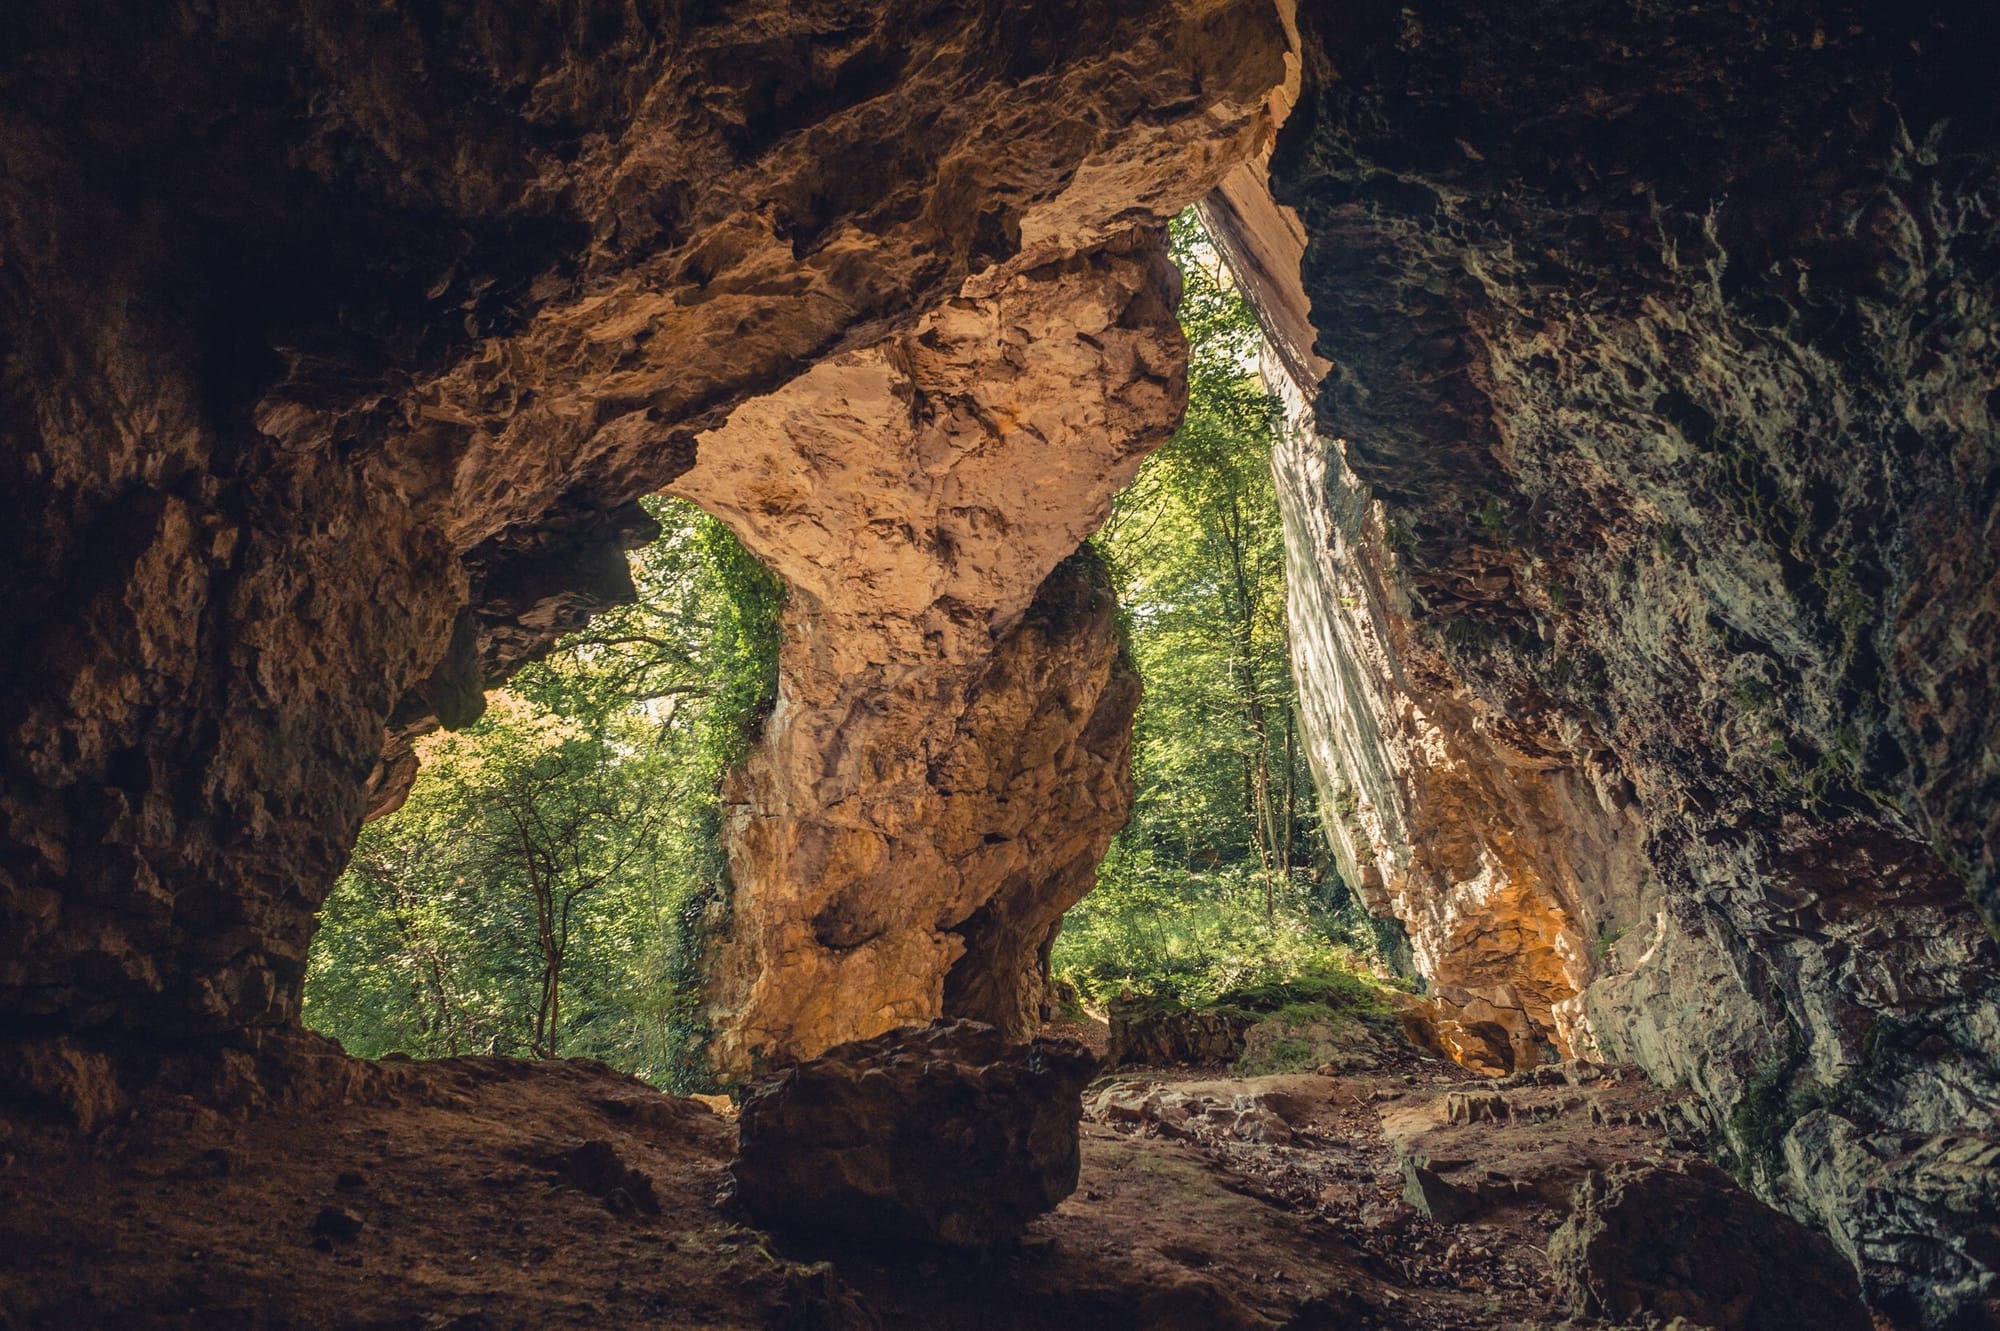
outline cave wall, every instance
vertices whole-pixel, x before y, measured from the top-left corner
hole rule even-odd
[[[649,534],[635,497],[672,485],[720,513],[790,584],[779,709],[729,800],[736,896],[716,985],[726,1062],[788,1056],[940,1009],[1025,1021],[1049,930],[1123,812],[1131,689],[1100,580],[1070,553],[1178,409],[1180,365],[1158,221],[1211,189],[1295,397],[1281,465],[1303,701],[1339,855],[1372,904],[1403,918],[1470,1055],[1501,1063],[1594,1048],[1701,1091],[1723,1144],[1772,1197],[1831,1232],[1886,1307],[1938,1326],[1992,1301],[2000,1255],[2000,956],[1996,956],[2000,431],[2000,114],[1987,86],[1992,20],[1958,5],[1500,3],[1308,6],[1289,62],[1283,12],[1249,0],[525,5],[84,1],[15,15],[0,72],[0,549],[12,650],[0,659],[0,1081],[62,1095],[81,1053],[291,1029],[311,921],[365,813],[393,807],[413,774],[409,737],[476,717],[483,688],[629,586],[621,554]],[[1263,183],[1251,169],[1296,94]]]
[[[1372,906],[1403,919],[1422,963],[1484,1057],[1546,1045],[1630,1059],[1703,1095],[1722,1151],[1769,1196],[1833,1235],[1881,1306],[1914,1325],[1993,1316],[2000,1255],[2000,970],[1993,891],[2000,823],[1995,628],[2000,626],[2000,127],[1981,57],[1995,34],[1970,8],[1813,4],[1651,6],[1440,4],[1310,7],[1303,16],[1306,86],[1269,164],[1274,208],[1240,177],[1207,205],[1273,336],[1272,373],[1293,396],[1293,428],[1278,453],[1294,582],[1295,667],[1337,854]],[[1271,254],[1302,251],[1302,286],[1285,291]]]
[[[1104,409],[1052,422],[1039,402],[1002,403],[990,431],[1020,438],[1012,500],[1083,466],[1122,466],[1171,425],[1179,373],[1157,222],[1270,137],[1269,90],[1286,75],[1277,18],[1264,3],[618,3],[381,5],[93,2],[15,15],[0,90],[0,546],[13,648],[0,663],[0,1016],[7,1078],[61,1097],[77,1040],[229,1039],[292,1028],[311,923],[365,813],[394,807],[414,772],[409,737],[478,716],[482,691],[599,605],[631,594],[621,553],[650,534],[632,500],[715,461],[703,455],[753,431],[738,409],[831,364],[842,374],[869,356],[949,411],[983,404],[930,373],[983,336],[991,364],[1038,357],[1033,322],[1079,313],[1105,365]],[[1073,682],[1060,664],[971,658],[1024,635],[1036,589],[1102,507],[1096,491],[1044,522],[996,591],[901,628],[954,623],[954,693],[976,727],[982,686],[1110,708],[1126,686],[1084,613]],[[808,590],[797,597],[778,743],[807,730],[814,670],[838,693],[841,612]],[[1056,744],[1083,745],[1102,817],[1117,817],[1118,746],[1084,719]],[[810,485],[786,507],[732,515],[755,549],[815,522]],[[941,908],[943,924],[1033,937],[1041,917],[996,905],[979,927]],[[839,524],[873,519],[849,492],[825,515],[835,542],[870,543]],[[987,556],[974,540],[935,593],[960,597]],[[904,430],[897,439],[978,452],[977,430]],[[951,524],[897,538],[935,560]],[[997,850],[988,904],[1016,890]]]
[[[1185,344],[1174,315],[1179,279],[1165,253],[1164,221],[1206,193],[1231,166],[1267,150],[1297,78],[1297,64],[1278,10],[1256,4],[1208,6],[1149,46],[1116,59],[1090,105],[1091,119],[1120,128],[1017,221],[1019,253],[968,278],[954,295],[878,341],[841,349],[696,437],[696,464],[669,487],[722,518],[787,584],[776,706],[749,761],[723,792],[730,884],[720,912],[709,999],[716,1069],[729,1078],[938,1015],[970,1016],[1023,1036],[1041,1019],[1048,949],[1063,913],[1094,885],[1096,864],[1130,811],[1130,727],[1140,688],[1117,629],[1115,599],[1093,552],[1079,549],[1150,450],[1169,438],[1185,406]]]

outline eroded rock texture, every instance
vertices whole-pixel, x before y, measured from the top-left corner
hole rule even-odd
[[[1073,771],[1098,785],[1078,805],[1115,819],[1118,740],[1089,730],[1098,701],[1116,695],[1110,650],[1077,651],[1088,625],[1040,630],[1071,657],[976,659],[1000,639],[1027,644],[1027,604],[1140,450],[1172,424],[1180,381],[1155,224],[1271,136],[1268,92],[1286,77],[1277,14],[1262,3],[973,4],[512,5],[130,4],[101,0],[17,16],[0,85],[0,300],[7,353],[0,388],[0,530],[14,643],[0,670],[6,767],[0,859],[0,1009],[9,1032],[227,1032],[292,1020],[310,922],[366,810],[392,807],[413,772],[408,737],[477,716],[481,690],[592,608],[630,592],[620,553],[647,533],[632,500],[697,467],[688,486],[726,507],[733,443],[819,391],[810,373],[867,379],[868,413],[895,401],[908,418],[835,488],[744,495],[731,520],[774,559],[817,521],[830,544],[937,565],[900,603],[899,633],[944,635],[873,660],[882,688],[843,682],[874,649],[843,637],[802,553],[782,570],[801,582],[782,713],[750,809],[774,808],[816,706],[888,709],[943,689],[972,729],[1002,697],[1060,699],[1083,709],[1048,739],[1098,753]],[[988,850],[981,892],[918,877],[897,890],[934,895],[926,927],[1038,942],[1049,909],[1019,907],[1020,864]],[[896,757],[1004,793],[1020,754],[991,741]],[[1005,515],[980,512],[999,475],[900,446],[974,455],[1010,439]],[[964,1005],[1004,1013],[1025,999],[995,950]],[[938,482],[922,502],[859,503],[858,492],[924,471]],[[850,893],[825,921],[836,943],[867,927]],[[1016,835],[1023,820],[966,818],[952,836]],[[931,1002],[952,948],[930,934]],[[1057,495],[1071,472],[1103,473],[1097,489]],[[1096,399],[1058,401],[1081,377],[1103,384]],[[1096,834],[1074,827],[1061,853],[1084,855]],[[924,652],[958,674],[919,683]],[[931,838],[904,813],[888,820],[897,837]]]
[[[1261,255],[1304,242],[1303,291],[1261,296],[1304,423],[1279,460],[1293,551],[1295,663],[1339,852],[1373,906],[1396,913],[1468,1036],[1509,1032],[1515,1059],[1592,1046],[1702,1094],[1720,1141],[1769,1196],[1830,1234],[1883,1306],[1917,1322],[1995,1315],[1997,1176],[1979,1169],[2000,1135],[2000,966],[1991,932],[2000,817],[1994,633],[2000,608],[1999,133],[1982,60],[1991,23],[1959,7],[1805,4],[1644,7],[1418,3],[1305,13],[1306,88],[1270,164],[1275,196],[1299,221],[1218,200],[1231,255],[1255,284]],[[1283,318],[1309,305],[1318,365]]]
[[[732,891],[712,993],[717,1067],[731,1075],[942,1014],[974,1018],[1020,1036],[1040,1017],[1048,949],[1063,913],[1092,886],[1096,864],[1130,808],[1129,732],[1139,684],[1119,641],[1112,593],[1092,554],[1077,549],[1148,452],[1171,434],[1185,401],[1184,347],[1173,313],[1178,281],[1162,250],[1156,223],[1202,195],[1230,166],[1266,148],[1297,72],[1276,9],[1213,9],[1091,87],[1090,120],[1125,120],[1115,152],[1097,152],[1013,223],[1021,253],[965,280],[955,296],[870,344],[843,348],[696,438],[698,463],[672,486],[727,521],[789,587],[778,702],[757,751],[726,795]]]
[[[751,1090],[741,1106],[739,1153],[731,1168],[740,1204],[762,1224],[779,1229],[806,1230],[841,1244],[895,1250],[913,1243],[975,1249],[1013,1240],[1028,1223],[1069,1196],[1079,1181],[1082,1090],[1097,1066],[1095,1057],[1075,1042],[1043,1039],[1016,1045],[984,1022],[943,1020],[837,1046]]]
[[[1574,1213],[1549,1241],[1549,1259],[1576,1315],[1615,1319],[1686,1319],[1688,1323],[1730,1331],[1789,1326],[1825,1327],[1830,1331],[1868,1331],[1872,1321],[1860,1300],[1855,1276],[1826,1239],[1745,1194],[1721,1171],[1700,1162],[1678,1161],[1670,1165],[1626,1163],[1589,1177],[1576,1189]]]
[[[1060,562],[1104,516],[1112,494],[1171,429],[1185,394],[1172,271],[1150,236],[1011,279],[988,298],[952,301],[896,341],[830,359],[699,440],[701,462],[673,487],[727,519],[789,586],[778,703],[757,753],[729,791],[730,933],[716,964],[717,1062],[738,1071],[757,1058],[788,1059],[948,1010],[1022,1033],[1039,1012],[1043,953],[1063,913],[1092,886],[1096,864],[1130,807],[1130,728],[1139,682],[1123,651],[1109,579],[1089,550]]]

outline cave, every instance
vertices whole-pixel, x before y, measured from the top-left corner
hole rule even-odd
[[[1166,219],[1196,208],[1262,327],[1264,378],[1284,405],[1275,458],[1302,737],[1343,879],[1405,932],[1425,990],[1410,1029],[1457,1081],[1435,1131],[1586,1111],[1606,1133],[1671,1128],[1700,1146],[1671,1171],[1598,1170],[1577,1186],[1573,1257],[1634,1222],[1664,1245],[1730,1242],[1854,1291],[1817,1325],[2000,1327],[2000,112],[1989,70],[2000,22],[1975,4],[1197,0],[571,0],[563,5],[77,0],[15,15],[0,70],[0,551],[16,645],[0,660],[0,1074],[0,1325],[1500,1326],[1483,1285],[1432,1296],[1103,1124],[1184,1122],[1196,1102],[1095,1095],[1077,1192],[1004,1265],[776,1247],[713,1196],[738,1137],[729,1120],[583,1061],[353,1059],[298,1021],[314,921],[362,826],[408,794],[422,736],[476,721],[488,690],[633,589],[625,556],[653,535],[643,497],[684,497],[723,522],[786,586],[777,705],[722,796],[733,900],[709,978],[717,1070],[744,1084],[777,1070],[843,1105],[904,1031],[991,1063],[966,1085],[1049,1084],[1078,1108],[1077,1069],[1042,1041],[1050,942],[1130,810],[1135,677],[1104,576],[1079,549],[1182,415],[1189,388]],[[1562,1316],[1709,1320],[1632,1273]],[[1438,1154],[1399,1167],[1434,1224],[1482,1201]],[[1711,1321],[1753,1328],[1822,1315],[1749,1293]],[[1218,1249],[1148,1235],[1164,1215],[1233,1239]],[[1230,1108],[1241,1131],[1291,1138],[1262,1104]],[[971,1018],[1026,1055],[926,1026]],[[1306,1209],[1365,1211],[1330,1183]]]

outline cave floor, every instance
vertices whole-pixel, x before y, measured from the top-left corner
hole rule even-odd
[[[778,1241],[739,1222],[723,1200],[734,1125],[699,1103],[665,1096],[599,1065],[476,1059],[405,1065],[395,1086],[328,1109],[272,1112],[238,1125],[204,1114],[94,1158],[22,1150],[0,1158],[0,1327],[401,1328],[430,1331],[523,1327],[1253,1328],[1527,1328],[1564,1321],[1541,1249],[1561,1216],[1548,1200],[1584,1165],[1668,1150],[1658,1095],[1638,1084],[1526,1085],[1497,1094],[1513,1106],[1500,1120],[1450,1122],[1450,1105],[1494,1104],[1495,1093],[1447,1065],[1401,1051],[1378,1067],[1337,1074],[1235,1079],[1184,1069],[1107,1077],[1091,1093],[1079,1190],[1014,1249],[980,1259],[834,1251]],[[1455,1225],[1424,1218],[1405,1201],[1405,1156],[1429,1162],[1421,1185],[1461,1213]]]

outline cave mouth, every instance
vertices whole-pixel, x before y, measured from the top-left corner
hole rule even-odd
[[[369,823],[323,911],[307,965],[303,1023],[363,1057],[588,1056],[680,1093],[715,1089],[706,1046],[734,1017],[708,991],[728,912],[730,795],[778,700],[783,586],[719,521],[682,499],[648,501],[656,536],[627,556],[633,600],[602,609],[478,704],[457,707],[449,729],[403,738],[423,764],[395,809]],[[1077,624],[1118,616],[1120,650],[1146,699],[1133,723],[1134,812],[1103,859],[1055,866],[1026,859],[946,933],[961,953],[944,973],[937,1011],[1025,1035],[1084,1004],[1101,1016],[1109,1001],[1225,1005],[1238,993],[1393,979],[1379,950],[1385,922],[1370,917],[1339,874],[1300,736],[1286,625],[1286,541],[1272,467],[1285,407],[1264,378],[1276,364],[1255,312],[1193,211],[1174,220],[1169,251],[1182,280],[1178,319],[1189,344],[1189,404],[1178,428],[1113,501],[1107,521],[1040,591],[1013,635],[1033,640],[1026,656],[1041,670]],[[816,946],[844,955],[896,926],[880,905],[893,886],[874,877],[823,903],[807,923]],[[1438,1047],[1499,1050],[1510,1072],[1513,1049],[1466,1024]],[[1013,857],[1011,831],[985,830],[977,854]],[[1122,743],[1113,711],[1096,742]]]
[[[503,1324],[459,1275],[497,1234],[509,1266],[549,1269],[556,1232],[690,1252],[690,1289],[752,1323],[868,1320],[828,1270],[746,1239],[713,1203],[730,1127],[580,1058],[350,1059],[297,1024],[315,918],[364,818],[404,799],[433,725],[471,738],[488,690],[628,591],[626,554],[654,530],[637,497],[671,491],[714,515],[785,582],[777,701],[722,801],[730,890],[709,975],[712,1062],[738,1078],[809,1062],[856,1094],[838,1124],[893,1124],[859,1089],[876,1063],[810,1058],[858,1042],[903,1068],[964,1032],[912,1026],[961,1000],[1028,1035],[1064,935],[1134,797],[1129,743],[1139,693],[1105,572],[1070,557],[1180,420],[1188,374],[1162,226],[1198,202],[1282,368],[1276,452],[1299,747],[1337,874],[1370,916],[1398,920],[1429,993],[1334,1004],[1281,986],[1175,1012],[1173,1074],[1096,1087],[1077,1137],[992,1114],[996,1155],[1038,1137],[1044,1183],[1082,1185],[1050,1215],[1051,1290],[1172,1314],[1233,1301],[1267,1322],[1386,1321],[1419,1290],[1475,1318],[1630,1317],[1713,1297],[1714,1320],[1861,1326],[1854,1288],[1890,1324],[1929,1331],[1999,1321],[1994,783],[1995,393],[1999,125],[1984,82],[1992,16],[1948,6],[1599,7],[1557,25],[1535,10],[1425,3],[1328,15],[1258,0],[1017,4],[979,25],[916,6],[617,6],[583,15],[139,7],[110,0],[26,16],[0,82],[0,537],[17,648],[0,661],[0,1065],[7,1261],[0,1319],[50,1325],[164,1323],[298,1305]],[[610,1242],[599,1288],[505,1289],[532,1325],[692,1316],[627,1281]],[[1572,1207],[1579,1222],[1493,1254],[1460,1231],[1512,1206]],[[988,1089],[1077,1066],[1033,1042],[939,1083]],[[451,1225],[452,1269],[399,1288],[347,1275],[425,1267],[400,1215]],[[857,1297],[929,1325],[946,1297],[900,1268]],[[1352,1118],[1353,1173],[1263,1169]],[[589,1047],[531,972],[541,1053]],[[1272,1216],[1337,1216],[1350,1267]],[[963,1197],[918,1186],[927,1224],[963,1235]],[[1167,1214],[1252,1245],[1146,1241]],[[954,970],[992,938],[1032,964]],[[1366,1098],[1298,1099],[1298,1076],[1364,1087]],[[1506,1283],[1529,1247],[1551,1256],[1551,1283]],[[978,1301],[1038,1288],[996,1263]],[[1428,1048],[1483,1049],[1479,1078]],[[1584,1150],[1614,1129],[1636,1157]],[[1263,1272],[1340,1274],[1301,1289]]]
[[[672,1091],[713,1090],[705,1053],[709,1019],[702,990],[710,922],[726,903],[721,786],[753,746],[776,700],[782,587],[724,527],[686,501],[662,497],[645,503],[657,534],[628,556],[632,599],[603,609],[486,697],[477,715],[411,742],[422,767],[396,807],[368,823],[320,915],[308,961],[301,1021],[357,1055],[591,1057]]]

